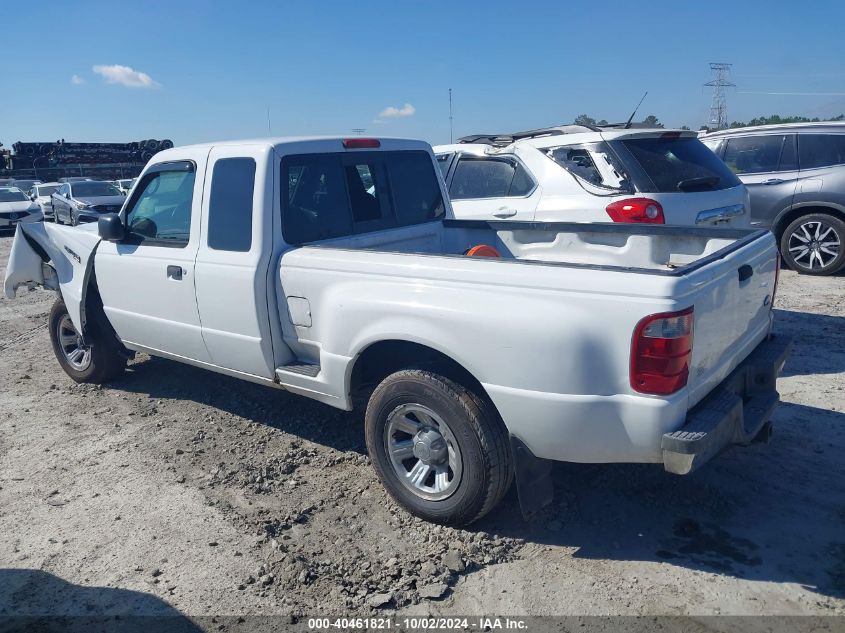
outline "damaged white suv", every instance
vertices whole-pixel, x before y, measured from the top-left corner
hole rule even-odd
[[[586,222],[618,222],[685,225],[706,224],[743,228],[749,226],[747,190],[726,165],[709,151],[691,131],[656,129],[598,128],[571,125],[500,135],[475,135],[462,138],[459,143],[433,147],[446,184],[457,219]]]

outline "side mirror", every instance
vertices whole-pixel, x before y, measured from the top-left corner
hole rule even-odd
[[[98,222],[98,233],[101,239],[112,242],[119,242],[125,237],[125,228],[121,219],[117,213],[107,213],[99,217]]]
[[[64,196],[66,199],[70,199],[70,195],[69,193],[65,193]]]

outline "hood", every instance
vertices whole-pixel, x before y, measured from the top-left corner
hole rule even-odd
[[[25,201],[5,202],[0,202],[0,212],[23,212],[28,211],[32,208],[33,209],[38,206],[30,200]]]
[[[17,288],[33,284],[60,290],[71,318],[78,331],[84,331],[85,319],[84,307],[85,293],[93,262],[92,256],[101,239],[95,231],[49,223],[18,224],[5,271],[4,292],[8,300],[15,297]],[[46,257],[50,266],[43,266],[42,254]],[[54,271],[54,275],[44,275],[50,271]]]
[[[126,199],[126,197],[122,195],[115,195],[113,196],[100,196],[88,197],[90,196],[80,197],[74,196],[74,200],[76,200],[88,204],[96,206],[116,206],[121,207]]]

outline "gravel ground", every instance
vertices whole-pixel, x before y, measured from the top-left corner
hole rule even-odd
[[[797,346],[779,384],[783,402],[776,415],[773,443],[729,451],[692,477],[680,478],[649,465],[557,465],[555,472],[556,504],[530,523],[522,521],[513,490],[495,512],[465,531],[429,525],[404,514],[382,491],[366,458],[361,414],[341,412],[306,399],[168,361],[138,356],[123,379],[105,388],[77,385],[64,375],[53,356],[45,326],[53,295],[39,289],[11,302],[0,298],[0,534],[0,614],[146,614],[227,615],[512,614],[516,615],[575,614],[701,615],[718,614],[845,615],[845,412],[845,276],[811,279],[783,270],[777,301],[778,330],[795,336]],[[11,237],[0,237],[0,278],[4,273]]]

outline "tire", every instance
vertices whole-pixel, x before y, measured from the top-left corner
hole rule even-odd
[[[411,514],[434,523],[458,526],[469,524],[487,514],[504,496],[512,482],[513,472],[508,435],[501,419],[492,404],[451,379],[424,369],[407,369],[392,374],[381,382],[370,397],[365,416],[366,440],[369,454],[378,477],[390,495]],[[421,475],[416,483],[410,474]],[[409,446],[413,446],[413,454],[408,454]],[[429,459],[423,463],[423,454]]]
[[[781,238],[780,248],[784,262],[792,269],[801,274],[816,275],[831,275],[845,267],[845,223],[838,217],[824,213],[813,213],[798,218],[788,225]]]
[[[126,356],[121,353],[120,346],[102,312],[101,308],[93,310],[89,316],[91,320],[88,338],[90,343],[89,347],[83,347],[78,340],[74,344],[69,339],[76,332],[63,299],[58,297],[51,310],[48,320],[52,347],[61,367],[70,378],[79,383],[90,383],[101,384],[117,378],[124,372],[126,364]],[[74,356],[74,350],[79,350],[82,354]]]

